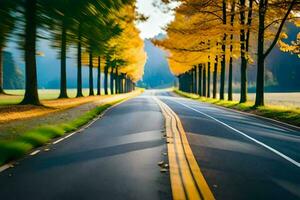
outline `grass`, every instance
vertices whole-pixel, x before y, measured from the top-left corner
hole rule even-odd
[[[174,92],[181,96],[196,100],[203,102],[209,103],[224,107],[241,111],[250,113],[269,118],[273,119],[294,125],[299,126],[300,126],[300,110],[299,108],[284,106],[273,105],[269,105],[258,107],[257,108],[253,107],[254,103],[252,102],[240,103],[237,101],[232,101],[220,100],[209,98],[200,97],[199,95],[184,92],[177,90],[179,89],[174,89]]]
[[[5,90],[5,91],[7,95],[1,95],[0,98],[0,106],[3,105],[12,105],[20,103],[22,101],[23,97],[25,91],[22,89],[18,89],[14,90]],[[39,89],[38,91],[40,100],[53,100],[58,98],[59,94],[59,90],[57,89]],[[68,89],[67,92],[69,97],[72,98],[76,97],[77,89]],[[88,96],[89,94],[89,89],[85,89],[87,88],[83,89],[83,94],[84,96]],[[95,95],[97,93],[96,88],[94,91]],[[102,94],[104,94],[104,90],[102,88]]]
[[[88,122],[97,116],[105,110],[111,106],[119,102],[125,100],[123,99],[116,101],[99,106],[87,112],[81,116],[71,121],[61,124],[54,125],[48,126],[43,126],[29,131],[23,134],[12,140],[8,140],[0,141],[0,166],[12,160],[17,159],[23,156],[28,153],[32,149],[43,145],[55,138],[60,137],[65,134],[69,132],[74,131]]]

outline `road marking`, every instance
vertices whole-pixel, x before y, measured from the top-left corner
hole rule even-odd
[[[101,114],[97,116],[85,125],[79,129],[59,139],[53,142],[52,144],[56,144],[72,136],[77,133],[81,132],[88,128],[92,125],[98,120],[103,117],[106,112],[111,109],[115,107],[128,100],[130,98],[125,98],[125,99],[120,101],[120,102],[113,105],[104,110]],[[106,104],[101,104],[104,105]]]
[[[0,172],[2,172],[11,167],[13,166],[10,164],[4,164],[6,165],[2,165],[0,168]]]
[[[203,176],[196,160],[191,149],[187,139],[186,134],[179,118],[167,105],[157,98],[153,96],[153,98],[157,103],[160,107],[165,118],[166,132],[169,143],[167,144],[170,172],[171,185],[173,198],[174,200],[195,199],[215,199],[208,185]]]
[[[183,106],[201,114],[209,118],[214,120],[219,123],[236,132],[247,138],[252,141],[264,147],[277,155],[291,163],[300,168],[300,163],[284,154],[277,150],[258,140],[246,134],[241,131],[238,130],[223,122],[207,114],[200,111],[185,104],[174,100],[170,100],[177,103]]]
[[[39,150],[35,150],[37,151],[33,151],[32,153],[29,154],[32,156],[37,154],[41,151]]]
[[[64,137],[62,138],[61,138],[53,142],[52,144],[56,144],[64,140],[66,138]]]

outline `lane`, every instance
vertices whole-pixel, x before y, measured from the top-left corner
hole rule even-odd
[[[300,199],[300,168],[269,150],[213,119],[207,116],[212,117],[227,124],[232,127],[243,132],[252,137],[278,150],[298,162],[300,157],[300,133],[296,130],[250,116],[220,108],[215,106],[183,98],[178,98],[167,92],[156,92],[156,95],[173,110],[178,114],[186,131],[190,145],[204,176],[217,199]]]
[[[161,173],[160,169],[157,165],[157,161],[168,159],[162,154],[166,152],[165,140],[162,137],[162,131],[164,128],[164,121],[160,109],[150,96],[145,94],[121,104],[113,108],[106,113],[103,118],[97,121],[87,129],[80,133],[78,133],[69,138],[49,147],[50,151],[44,151],[34,156],[29,156],[23,160],[15,167],[0,173],[0,199],[28,199],[32,200],[37,199],[143,199],[171,199],[171,193],[170,182],[168,173]]]

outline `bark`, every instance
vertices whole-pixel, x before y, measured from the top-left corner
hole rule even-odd
[[[93,56],[92,52],[90,52],[89,57],[89,96],[93,96],[94,94],[93,79]]]
[[[240,31],[240,40],[241,58],[241,68],[240,73],[241,71],[240,94],[240,103],[243,103],[247,101],[247,66],[246,51],[247,53],[246,46],[246,36],[244,27],[245,25],[245,8],[246,10],[245,4],[245,0],[240,0],[241,9],[240,16],[240,23],[243,28]]]
[[[224,100],[224,96],[225,80],[226,62],[226,58],[225,54],[226,50],[226,43],[225,45],[227,35],[225,33],[223,37],[222,47],[222,51],[223,53],[221,62],[221,66],[220,83],[220,100]],[[225,26],[226,22],[226,0],[223,0],[222,10],[223,16],[223,23]]]
[[[21,103],[22,104],[27,104],[40,105],[40,103],[38,95],[37,76],[36,63],[36,49],[37,27],[37,21],[36,17],[37,13],[37,0],[26,0],[25,3],[25,43],[24,47],[25,53],[25,93],[24,98]]]
[[[194,89],[194,83],[193,76],[194,78],[193,74],[193,70],[192,68],[189,72],[189,77],[190,81],[189,86],[190,89],[189,90],[190,93],[193,93]]]
[[[110,88],[111,94],[114,94],[114,77],[113,70],[114,72],[113,68],[111,68],[110,77]]]
[[[97,95],[101,95],[101,58],[102,57],[98,56],[98,60],[97,75]]]
[[[248,12],[247,23],[246,41],[246,51],[248,54],[249,50],[250,34],[251,29],[250,31],[250,29],[252,22],[253,5],[253,0],[249,0]]]
[[[257,67],[257,71],[256,90],[256,95],[255,106],[263,106],[264,104],[264,38],[265,18],[265,14],[267,6],[265,0],[259,2],[259,23],[258,40],[257,57],[258,55]]]
[[[81,97],[83,96],[82,89],[82,69],[81,52],[81,36],[80,31],[78,35],[77,52],[77,93],[76,97]]]
[[[122,93],[121,83],[122,79],[122,77],[120,74],[118,77],[118,81],[119,93]]]
[[[0,94],[4,94],[3,79],[3,49],[4,48],[0,47]]]
[[[228,100],[231,101],[232,101],[232,78],[233,62],[233,34],[231,34],[230,37],[231,44],[230,45],[230,55],[229,66],[228,83]],[[232,28],[233,29],[235,14],[235,1],[233,1],[231,7],[231,13],[230,24]]]
[[[197,68],[198,67],[194,66],[193,71],[193,77],[194,81],[193,82],[193,88],[194,86],[193,90],[194,88],[193,93],[197,94]]]
[[[229,65],[229,69],[228,74],[229,72],[228,77],[228,100],[231,101],[233,100],[232,93],[233,92],[232,89],[232,83],[233,77],[232,79],[233,73],[232,75],[233,65],[233,59],[234,58],[230,57]]]
[[[213,98],[215,99],[217,96],[217,72],[218,60],[218,56],[216,56],[216,61],[214,65],[213,80]]]
[[[104,69],[104,89],[105,95],[108,95],[108,63],[107,63]]]
[[[118,94],[119,94],[119,83],[117,82],[119,82],[118,67],[116,67],[115,78],[115,93]]]
[[[129,92],[128,91],[128,80],[129,79],[125,78],[125,84],[124,82],[125,88],[125,93]]]
[[[67,86],[66,69],[66,34],[66,30],[64,22],[62,25],[61,42],[61,53],[60,57],[61,61],[61,69],[60,80],[61,78],[60,85],[60,93],[59,98],[68,98],[67,93]]]
[[[206,66],[204,66],[203,69],[203,96],[206,97]]]
[[[211,68],[210,70],[211,66],[210,67],[211,63],[209,61],[207,64],[208,68],[207,66],[207,97],[210,98],[210,86],[211,84],[210,85],[211,73]]]
[[[124,83],[123,78],[124,80],[124,74],[121,74],[120,79],[120,89],[121,93],[124,93],[124,86],[123,81]]]
[[[201,96],[202,96],[202,64],[199,64],[198,67],[198,95]]]

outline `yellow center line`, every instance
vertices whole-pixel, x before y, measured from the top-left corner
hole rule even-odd
[[[190,146],[187,139],[186,134],[179,118],[174,111],[172,111],[170,107],[157,98],[153,97],[160,107],[165,118],[166,133],[168,144],[167,143],[170,172],[170,175],[172,191],[173,199],[177,200],[188,199],[206,199],[211,200],[215,199],[204,177],[194,156]]]

